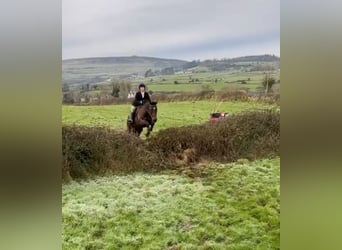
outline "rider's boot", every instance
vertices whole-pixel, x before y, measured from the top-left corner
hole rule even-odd
[[[128,121],[129,123],[133,123],[133,119],[135,111],[136,111],[136,107],[132,106],[130,116],[129,114]]]
[[[128,118],[128,120],[131,124],[133,121],[133,112],[131,112]]]

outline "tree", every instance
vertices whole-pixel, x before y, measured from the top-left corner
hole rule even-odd
[[[199,65],[200,64],[200,60],[194,60],[192,61],[187,63],[183,65],[183,69],[187,69],[195,67]]]
[[[112,91],[111,95],[114,97],[119,97],[120,90],[120,86],[119,83],[113,83],[112,87]]]
[[[111,95],[114,97],[127,97],[127,95],[131,89],[131,84],[129,81],[114,79],[111,81],[112,85],[112,91]]]
[[[146,77],[150,77],[155,75],[152,70],[153,69],[149,69],[145,72],[144,76]]]
[[[174,73],[174,68],[172,67],[167,67],[169,68],[165,68],[161,70],[161,74],[164,75],[173,75]]]
[[[265,91],[265,94],[269,93],[270,90],[275,83],[276,83],[276,79],[268,74],[266,73],[262,82],[263,87]]]
[[[81,93],[88,92],[90,89],[90,84],[89,83],[81,85]]]
[[[121,81],[120,82],[120,89],[119,96],[124,98],[128,96],[127,95],[131,90],[131,83],[128,81],[123,80]]]
[[[64,83],[62,86],[62,92],[69,92],[70,90],[70,89],[68,84]]]
[[[62,102],[68,104],[73,104],[74,102],[73,93],[71,92],[65,92],[67,93],[63,93],[63,98]]]

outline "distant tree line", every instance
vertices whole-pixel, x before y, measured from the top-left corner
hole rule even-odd
[[[111,95],[114,97],[119,97],[126,98],[128,93],[131,91],[131,82],[124,80],[113,79],[111,82],[112,88],[112,90]]]
[[[184,70],[187,69],[195,67],[200,65],[200,60],[193,60],[193,61],[186,63],[183,67]]]

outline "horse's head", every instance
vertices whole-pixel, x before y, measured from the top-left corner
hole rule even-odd
[[[155,101],[156,102],[147,103],[147,108],[146,106],[148,114],[150,116],[152,127],[157,121],[157,102]]]

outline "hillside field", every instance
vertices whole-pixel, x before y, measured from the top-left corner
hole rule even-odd
[[[161,170],[155,173],[136,171],[129,174],[125,173],[118,175],[106,174],[82,180],[66,182],[62,184],[62,250],[79,249],[144,249],[153,250],[206,249],[230,250],[280,249],[280,158],[276,157],[251,161],[240,159],[232,163],[203,160],[193,165],[170,170]],[[158,103],[158,119],[153,134],[160,135],[159,131],[163,129],[207,122],[209,113],[216,110],[233,114],[249,110],[257,110],[279,106],[250,101],[235,101],[219,102],[215,100],[197,101],[167,102]],[[131,108],[129,104],[101,106],[62,106],[62,125],[82,125],[90,127],[104,126],[119,130],[126,129],[126,120]],[[75,149],[87,145],[75,142]],[[140,154],[141,159],[145,159],[146,155]],[[236,130],[242,130],[239,125]],[[130,164],[130,159],[124,161]]]
[[[155,126],[154,131],[170,127],[177,127],[192,124],[199,124],[208,121],[209,114],[217,109],[218,111],[231,113],[235,113],[247,110],[260,109],[272,107],[274,106],[272,105],[254,102],[241,102],[237,101],[233,102],[218,102],[214,100],[207,100],[203,101],[166,102],[158,103],[158,120]],[[103,126],[120,129],[126,129],[126,123],[127,117],[130,111],[130,104],[121,104],[119,105],[95,106],[62,106],[62,123],[66,125]]]
[[[231,164],[205,163],[205,171],[202,177],[193,178],[168,172],[153,175],[144,173],[140,173],[124,176],[99,177],[93,180],[64,184],[62,188],[63,228],[62,239],[63,249],[165,249],[239,249],[243,250],[266,249],[280,249],[280,194],[279,190],[280,180],[279,158],[250,162],[243,160]]]
[[[215,91],[225,89],[234,89],[247,88],[253,90],[261,86],[262,79],[264,78],[264,72],[206,72],[202,73],[197,73],[176,75],[148,77],[143,80],[146,82],[150,90],[157,92],[183,92],[198,91],[202,89],[207,87],[211,88]],[[279,80],[279,72],[270,72],[270,76],[272,76]],[[237,81],[244,81],[247,83],[243,84]],[[134,82],[138,84],[138,81]],[[177,84],[174,83],[177,81]],[[193,82],[189,82],[193,80]]]
[[[92,84],[102,82],[113,77],[118,77],[123,75],[127,75],[146,72],[145,71],[150,68],[155,69],[161,69],[167,67],[174,67],[179,68],[187,61],[180,60],[146,57],[130,56],[132,57],[114,57],[92,58],[69,59],[62,62],[62,79],[63,83],[71,85]]]
[[[210,88],[216,91],[224,90],[247,89],[254,91],[262,86],[261,82],[265,76],[264,72],[195,72],[191,74],[181,74],[158,76],[148,77],[134,80],[130,80],[133,90],[137,87],[140,82],[146,83],[148,91],[169,93],[182,92],[192,92]],[[99,85],[100,91],[93,90],[88,92],[88,95],[95,96],[101,93],[101,91],[110,94],[112,89],[112,85],[106,81]],[[280,71],[273,71],[267,73],[278,81],[280,78]],[[241,81],[245,81],[246,83],[242,85]]]
[[[272,70],[266,65],[272,65],[273,70],[279,69],[280,58],[268,55],[261,55],[245,57],[234,58],[229,61],[221,60],[205,61],[192,64],[188,61],[173,59],[160,58],[136,56],[122,57],[108,57],[88,58],[68,59],[62,61],[62,82],[72,87],[88,84],[108,83],[112,78],[131,79],[139,81],[151,80],[144,78],[146,71],[151,70],[153,75],[159,75],[167,81],[169,75],[163,74],[160,71],[166,68],[172,68],[172,73],[177,74],[172,76],[179,77],[178,73],[184,70],[195,74],[200,73],[207,73],[215,75],[221,75],[230,74],[234,72],[245,74],[244,72],[251,72],[253,75],[256,69],[260,74],[266,70]],[[189,77],[185,73],[184,77]],[[191,65],[185,66],[190,63]],[[192,75],[196,77],[197,75]]]

